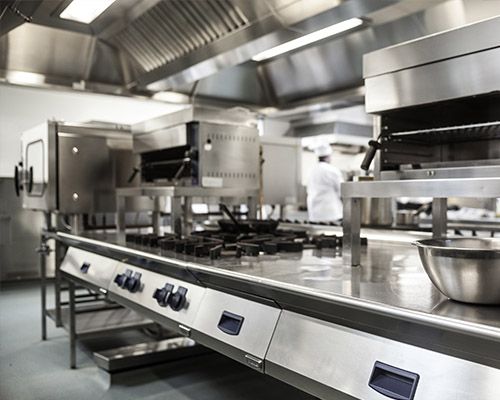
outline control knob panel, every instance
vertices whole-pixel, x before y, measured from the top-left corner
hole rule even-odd
[[[154,291],[153,297],[158,303],[161,307],[165,307],[170,306],[171,310],[177,311],[181,310],[186,304],[186,296],[188,289],[180,285],[174,293],[174,285],[167,283],[163,288],[159,288]]]
[[[132,293],[138,292],[141,287],[141,278],[142,274],[139,272],[134,273],[131,269],[126,269],[124,273],[116,275],[114,282],[120,287],[127,290]]]

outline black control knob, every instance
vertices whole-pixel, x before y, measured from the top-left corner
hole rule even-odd
[[[153,298],[157,300],[158,304],[162,307],[166,307],[168,305],[169,299],[171,295],[174,288],[175,287],[171,284],[167,284],[162,288],[160,288],[156,289],[153,295]]]
[[[127,268],[123,274],[119,274],[115,277],[114,281],[118,286],[131,292],[132,293],[136,292],[140,289],[141,285],[140,279],[142,274],[138,272],[134,272]]]
[[[132,270],[128,269],[122,274],[117,274],[114,280],[114,281],[119,287],[124,288],[127,281],[132,275]]]
[[[168,303],[170,306],[174,311],[178,311],[182,309],[185,305],[186,303],[186,294],[188,290],[187,288],[180,286],[179,287],[176,292],[171,294]]]
[[[140,279],[142,275],[141,273],[137,272],[136,272],[126,280],[125,287],[129,292],[133,293],[137,292],[140,288],[141,287],[141,283]]]

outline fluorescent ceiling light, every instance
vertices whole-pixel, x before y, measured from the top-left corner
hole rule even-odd
[[[261,61],[272,58],[310,44],[338,34],[342,33],[360,26],[364,24],[364,20],[360,18],[352,18],[311,33],[300,37],[264,51],[252,57],[252,60],[257,61]]]
[[[60,18],[77,21],[83,23],[89,24],[107,9],[115,0],[74,0],[60,13]]]

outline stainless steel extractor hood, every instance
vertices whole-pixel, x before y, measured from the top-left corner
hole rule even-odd
[[[363,103],[362,56],[367,52],[494,15],[500,14],[500,0],[258,0],[117,0],[91,23],[85,24],[59,18],[71,0],[35,2],[37,7],[26,9],[27,1],[0,1],[0,82],[38,86],[45,85],[126,95],[152,95],[160,90],[184,94],[172,101],[242,104],[256,108],[270,107],[289,109],[312,103],[334,104],[333,108]],[[366,22],[359,28],[263,62],[255,62],[250,59],[261,51],[353,17],[362,18]],[[17,13],[16,9],[32,20],[29,24]]]

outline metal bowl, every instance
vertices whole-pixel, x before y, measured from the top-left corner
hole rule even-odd
[[[425,270],[432,282],[443,294],[451,299],[467,303],[486,304],[500,304],[500,241],[495,239],[471,238],[452,238],[448,239],[430,239],[420,240],[414,243],[418,248],[420,257]]]

